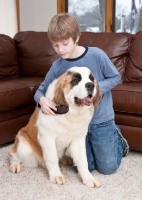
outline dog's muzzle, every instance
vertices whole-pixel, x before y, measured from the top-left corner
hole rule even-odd
[[[83,105],[90,106],[92,104],[93,98],[92,94],[89,94],[88,96],[82,99],[77,98],[79,97],[74,97],[74,102],[79,106]]]

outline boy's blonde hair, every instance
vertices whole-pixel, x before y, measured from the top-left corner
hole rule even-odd
[[[69,39],[70,38],[72,38],[75,43],[77,39],[77,37],[79,37],[81,33],[80,32],[79,26],[76,19],[70,14],[68,13],[62,13],[54,16],[51,20],[48,27],[48,39],[52,42],[57,42]]]

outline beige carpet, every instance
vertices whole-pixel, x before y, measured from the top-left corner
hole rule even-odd
[[[142,200],[142,153],[135,152],[131,152],[123,159],[120,167],[114,174],[110,175],[103,175],[94,170],[93,175],[99,179],[102,185],[102,188],[89,188],[83,185],[77,173],[69,166],[61,166],[61,169],[67,180],[66,185],[56,185],[49,182],[47,170],[42,168],[24,168],[22,172],[18,174],[14,174],[9,172],[9,164],[7,154],[7,152],[10,146],[0,148],[0,200]]]

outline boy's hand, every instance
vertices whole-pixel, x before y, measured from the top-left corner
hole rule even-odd
[[[51,110],[51,108],[56,111],[57,109],[52,105],[51,104],[47,98],[43,97],[41,97],[39,103],[41,107],[42,112],[45,114],[51,114],[55,116],[57,115]]]

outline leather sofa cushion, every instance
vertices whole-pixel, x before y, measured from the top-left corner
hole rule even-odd
[[[31,114],[33,110],[32,109],[31,105],[30,104],[28,105],[22,107],[22,106],[19,108],[11,110],[0,112],[0,122],[6,121],[17,118],[22,116]]]
[[[121,33],[100,33],[82,32],[81,35],[79,42],[80,45],[87,46],[97,47],[101,49],[105,52],[116,67],[119,72],[122,76],[123,77],[125,69],[125,67],[128,57],[128,52],[130,47],[131,39],[132,41],[132,36],[131,34]]]
[[[7,81],[3,81],[3,83],[0,83],[1,84],[2,84],[0,88],[0,111],[5,111],[15,109],[30,103],[31,101],[31,95],[30,91],[28,87],[21,83],[17,82],[17,80],[11,80]]]
[[[25,126],[28,122],[31,115],[32,114],[27,114],[29,115],[24,115],[20,117],[11,119],[12,120],[8,120],[6,121],[0,122],[0,145],[14,140],[16,135],[21,128]]]
[[[129,113],[115,112],[115,118],[116,124],[126,125],[126,126],[141,127],[142,129],[142,115],[138,114]]]
[[[132,44],[130,48],[129,54],[129,58],[128,62],[126,66],[125,78],[124,81],[127,82],[138,82],[136,81],[142,82],[142,31],[139,32],[134,35],[134,36]]]
[[[119,84],[112,90],[112,94],[114,105],[114,110],[118,112],[130,113],[137,114],[142,114],[142,83],[138,82],[134,82],[132,83],[123,83]]]
[[[12,39],[8,36],[1,34],[0,35],[0,80],[15,78],[19,76],[18,62],[18,58],[16,46],[13,39]]]
[[[31,103],[35,103],[34,99],[34,95],[39,86],[44,79],[44,77],[21,77],[18,79],[18,83],[19,82],[27,86],[30,90],[32,96],[31,101]]]
[[[128,126],[124,125],[119,125],[122,131],[124,138],[126,138],[129,144],[130,148],[130,150],[141,151],[142,151],[142,131],[141,127]]]
[[[0,112],[7,111],[15,109],[20,108],[23,106],[33,103],[34,103],[34,94],[37,89],[39,85],[43,80],[43,78],[33,78],[29,77],[31,78],[19,78],[0,82],[1,87],[0,88]]]
[[[25,32],[21,32],[17,33],[14,37],[15,42],[17,47],[19,59],[19,64],[20,76],[29,77],[45,77],[51,66],[53,62],[59,58],[59,57],[55,52],[52,46],[47,37],[47,33],[45,32],[41,32],[27,31]]]

